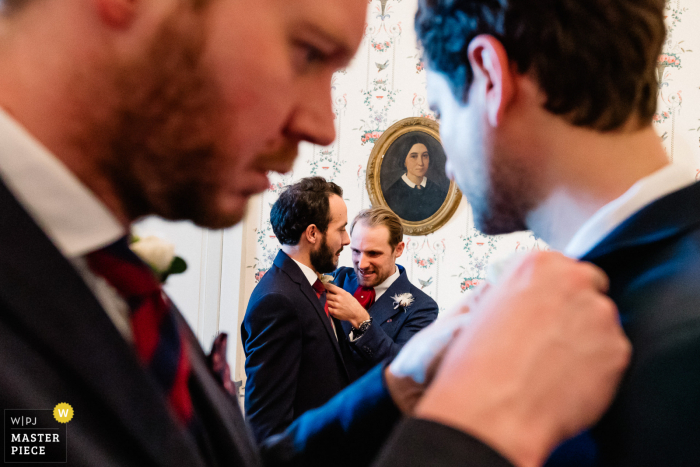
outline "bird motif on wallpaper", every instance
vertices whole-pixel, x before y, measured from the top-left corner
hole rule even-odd
[[[419,278],[418,280],[421,286],[421,290],[428,286],[432,284],[433,279],[432,275],[427,281],[425,281]]]
[[[388,59],[382,64],[375,62],[376,67],[377,65],[378,72],[380,72],[387,68],[389,65],[389,61]]]

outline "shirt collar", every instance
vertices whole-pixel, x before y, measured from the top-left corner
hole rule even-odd
[[[308,266],[301,263],[295,259],[290,257],[299,267],[304,275],[312,286],[319,278],[317,273],[313,269]]]
[[[77,257],[111,243],[126,234],[126,230],[95,195],[43,145],[0,107],[0,176],[13,194],[65,257],[72,258]]]
[[[374,287],[375,293],[375,300],[379,299],[380,296],[387,291],[390,286],[399,278],[400,272],[399,268],[395,266],[395,272],[386,279],[380,284]]]
[[[621,196],[600,208],[594,215],[585,222],[570,241],[564,250],[565,255],[575,258],[581,258],[602,240],[619,225],[636,212],[645,206],[664,196],[694,183],[695,179],[693,172],[687,166],[678,164],[670,164],[639,180],[627,191]]]
[[[408,175],[404,173],[402,176],[402,180],[411,188],[415,188],[417,185],[410,180],[407,176]],[[427,177],[423,176],[420,186],[423,188],[425,188],[427,181]]]

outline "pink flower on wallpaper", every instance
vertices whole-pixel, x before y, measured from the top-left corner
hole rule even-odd
[[[465,278],[460,285],[461,291],[464,292],[464,291],[472,289],[478,285],[482,282],[482,279],[474,278]]]
[[[680,67],[681,63],[680,57],[675,54],[669,53],[664,53],[659,56],[658,61],[659,65],[675,67]]]
[[[256,272],[255,277],[255,279],[256,283],[260,281],[267,271],[265,268],[264,270],[260,270]]]

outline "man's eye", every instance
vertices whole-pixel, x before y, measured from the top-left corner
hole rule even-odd
[[[307,51],[306,52],[306,60],[308,63],[312,63],[325,60],[325,54],[317,48],[312,46],[306,46]]]
[[[308,67],[310,65],[325,61],[327,57],[321,50],[314,46],[310,44],[304,43],[297,43],[297,63],[300,68]]]

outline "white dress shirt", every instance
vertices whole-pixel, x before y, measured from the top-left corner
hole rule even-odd
[[[402,180],[411,188],[415,188],[417,185],[410,180],[407,175],[408,174],[403,174],[402,176]],[[421,181],[420,186],[425,189],[427,182],[427,177],[424,176]]]
[[[128,341],[132,340],[128,305],[106,281],[92,272],[87,265],[85,254],[112,243],[128,232],[95,195],[45,147],[0,107],[0,176],[11,192],[63,255],[70,261],[93,292],[119,331]]]
[[[564,249],[566,255],[573,258],[580,258],[584,256],[618,226],[642,208],[664,196],[688,186],[695,182],[694,174],[689,167],[678,164],[670,164],[639,180],[622,195],[601,208],[582,225]]]
[[[319,276],[315,271],[308,266],[301,263],[293,258],[290,257],[299,267],[306,278],[309,282],[312,287],[316,280],[319,280]],[[337,340],[337,332],[335,328],[335,325],[332,319],[330,321]]]
[[[375,293],[375,301],[379,299],[398,278],[399,278],[400,274],[399,268],[395,266],[395,272],[384,281],[380,284],[374,287]]]
[[[666,195],[695,183],[693,172],[689,167],[679,164],[670,164],[639,180],[622,195],[602,207],[581,226],[568,243],[563,252],[569,257],[579,259],[583,257],[617,227],[634,214],[649,204]],[[520,253],[516,253],[502,259],[490,262],[487,271],[487,281],[492,284],[496,284],[510,263]]]

